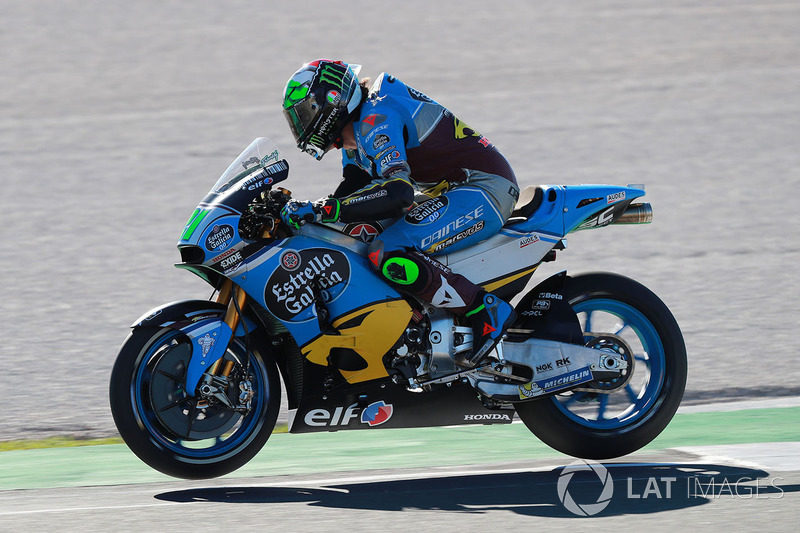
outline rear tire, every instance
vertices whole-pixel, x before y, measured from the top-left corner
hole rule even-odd
[[[249,377],[254,392],[250,412],[240,413],[226,407],[221,403],[204,402],[186,394],[183,388],[186,366],[191,349],[182,333],[173,329],[137,328],[126,339],[115,362],[110,381],[110,406],[115,423],[124,441],[139,458],[153,468],[171,476],[189,479],[202,479],[220,476],[236,470],[255,456],[269,438],[277,419],[280,402],[280,387],[278,370],[270,354],[251,350]],[[233,375],[244,376],[245,347],[234,339],[223,358],[234,362]],[[230,395],[236,398],[239,380],[232,386]]]
[[[639,283],[623,276],[607,273],[591,273],[568,278],[563,295],[579,316],[584,333],[610,333],[624,338],[633,349],[635,357],[632,378],[625,386],[609,394],[571,391],[546,398],[515,404],[517,412],[526,425],[539,439],[560,452],[580,458],[600,460],[622,456],[640,449],[660,434],[673,417],[682,399],[687,376],[687,359],[684,341],[678,325],[668,308],[655,294]]]

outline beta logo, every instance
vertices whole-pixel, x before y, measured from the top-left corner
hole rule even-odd
[[[367,423],[370,427],[378,426],[386,422],[391,418],[393,411],[393,406],[382,401],[375,402],[366,407],[361,413],[360,421],[363,423]]]

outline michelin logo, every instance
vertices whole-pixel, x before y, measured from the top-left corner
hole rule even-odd
[[[532,398],[590,381],[594,378],[588,366],[584,368],[554,377],[527,383],[528,384],[518,386],[520,399],[525,399]]]

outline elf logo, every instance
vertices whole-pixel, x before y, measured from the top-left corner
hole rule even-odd
[[[337,406],[332,413],[328,410],[322,408],[310,410],[304,417],[304,423],[308,426],[314,427],[343,426],[349,426],[354,419],[358,419],[360,423],[366,424],[372,427],[383,424],[391,418],[393,413],[393,406],[381,400],[373,403],[362,409],[355,403],[345,408],[341,406]]]

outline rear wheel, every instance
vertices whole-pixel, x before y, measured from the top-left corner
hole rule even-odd
[[[637,450],[651,441],[663,430],[675,414],[683,395],[687,374],[687,365],[685,345],[679,326],[665,304],[646,287],[626,277],[607,273],[597,273],[569,277],[563,294],[578,316],[587,344],[601,350],[622,353],[632,364],[622,383],[608,383],[608,393],[572,391],[546,398],[516,404],[516,410],[527,427],[545,443],[557,450],[573,456],[590,459],[605,459],[622,456]]]
[[[122,346],[112,372],[110,386],[110,401],[113,417],[122,438],[135,454],[151,467],[171,476],[192,479],[217,477],[235,470],[251,459],[262,447],[269,437],[276,423],[280,402],[280,387],[277,367],[269,355],[258,351],[251,352],[248,359],[244,346],[234,339],[222,360],[233,365],[228,379],[215,384],[227,396],[234,407],[240,406],[240,395],[250,402],[249,409],[235,409],[218,399],[187,395],[185,388],[185,377],[191,350],[190,342],[179,331],[168,329],[138,328],[134,330]]]

